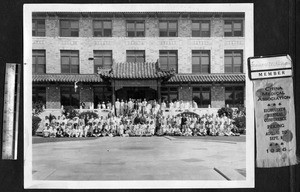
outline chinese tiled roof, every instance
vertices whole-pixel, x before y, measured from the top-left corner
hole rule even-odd
[[[127,62],[125,63],[114,63],[110,71],[101,71],[101,70],[98,72],[102,78],[124,79],[151,79],[164,78],[168,78],[174,75],[176,71],[172,70],[162,70],[158,67],[158,63],[151,62],[139,63]]]
[[[221,74],[217,73],[219,74],[177,74],[169,79],[168,82],[175,83],[180,82],[184,83],[191,82],[244,82],[245,80],[245,74]]]
[[[79,82],[101,82],[103,81],[99,75],[97,74],[34,74],[32,77],[32,81],[35,82],[74,82],[78,81]]]

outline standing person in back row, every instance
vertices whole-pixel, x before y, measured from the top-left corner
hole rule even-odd
[[[120,103],[118,97],[116,103],[115,101],[115,106],[116,116],[119,116],[120,114]]]

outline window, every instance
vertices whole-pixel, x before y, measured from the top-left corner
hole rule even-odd
[[[192,72],[195,73],[210,73],[210,51],[208,50],[193,50],[192,53]]]
[[[93,23],[93,31],[94,37],[111,37],[112,35],[112,22],[110,21],[102,21],[94,20]]]
[[[98,50],[100,51],[96,50],[98,51],[94,51],[94,73],[96,73],[98,72],[98,68],[110,68],[112,65],[112,51],[108,50]]]
[[[177,37],[177,21],[160,21],[159,24],[159,36],[162,37]]]
[[[242,37],[243,35],[243,21],[241,20],[225,20],[224,23],[224,36],[227,37]]]
[[[210,37],[210,21],[206,20],[206,21],[201,20],[203,21],[192,21],[192,37]]]
[[[94,107],[97,108],[97,105],[102,103],[103,102],[107,103],[109,100],[111,103],[112,99],[112,88],[110,87],[95,87],[94,90]]]
[[[126,52],[127,58],[127,62],[145,62],[145,51],[143,50],[127,50]]]
[[[32,57],[32,72],[35,74],[45,74],[46,72],[46,59],[45,50],[33,50]]]
[[[79,72],[79,51],[68,51],[63,50],[65,51],[61,51],[61,72],[64,73],[73,73],[78,74]]]
[[[79,21],[77,20],[61,20],[60,23],[60,36],[63,37],[78,37],[79,35]]]
[[[43,19],[33,19],[32,22],[32,36],[45,36],[45,20]]]
[[[160,65],[161,69],[168,69],[166,70],[174,69],[177,73],[177,50],[170,50],[164,51],[160,50],[159,53]]]
[[[225,53],[225,73],[242,73],[243,71],[243,51],[241,50],[226,50]]]
[[[210,87],[193,87],[192,92],[193,90],[192,94],[193,100],[197,103],[198,107],[202,108],[207,107],[211,104],[211,92]]]
[[[145,26],[144,21],[127,21],[127,26],[126,24],[127,32],[127,37],[145,37]]]
[[[178,88],[176,87],[161,87],[161,101],[165,101],[166,103],[166,101],[170,102],[170,101],[174,102],[178,100]]]
[[[45,107],[46,105],[46,88],[44,87],[32,87],[32,102],[35,103],[39,102],[43,104]]]
[[[78,88],[76,93],[74,87],[62,87],[60,88],[61,94],[61,105],[66,106],[73,106],[73,107],[78,109],[79,107],[80,101],[79,97],[79,93]]]
[[[227,86],[229,87],[225,87],[225,105],[227,105],[227,104],[231,107],[235,107],[239,105],[243,105],[244,103],[244,87],[242,86]]]

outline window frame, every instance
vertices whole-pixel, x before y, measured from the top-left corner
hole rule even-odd
[[[112,37],[112,34],[113,24],[112,20],[104,20],[94,19],[92,23],[93,31],[93,37]],[[110,34],[109,36],[105,36],[105,32],[103,31],[107,28],[104,28],[104,22],[110,22],[111,26],[110,30]],[[95,28],[95,22],[101,22],[102,29],[101,27],[101,29],[99,28]],[[96,36],[95,33],[97,31],[101,31],[102,35],[100,36]]]
[[[192,34],[190,35],[193,37],[211,37],[211,21],[209,20],[192,20],[191,31]],[[203,33],[201,24],[203,23],[208,23],[209,25],[209,27],[208,36],[203,35],[204,31]],[[193,31],[195,31],[196,31],[197,30],[194,30],[193,29],[193,23],[199,23],[199,30],[198,29],[197,31],[199,31],[199,35],[200,36],[194,35],[193,36]]]
[[[35,37],[45,37],[46,35],[46,23],[45,19],[43,19],[33,18],[32,21],[32,36]],[[37,27],[40,25],[38,25],[38,21],[43,21],[44,23],[44,29],[42,30],[43,34],[44,35],[39,35],[41,29]],[[35,30],[33,27],[33,23],[35,23]]]
[[[224,28],[223,26],[224,32],[224,37],[244,37],[244,20],[242,19],[224,19]],[[236,30],[234,28],[234,23],[241,23],[241,32],[240,30],[241,35],[235,35]],[[231,35],[226,35],[225,28],[226,22],[231,22]]]
[[[171,100],[170,95],[175,95],[175,92],[177,97],[177,98],[172,100],[173,103],[176,99],[178,102],[179,98],[179,92],[178,87],[170,86],[161,86],[160,90],[161,92],[161,101],[163,101],[162,98],[164,95],[167,97],[167,101],[170,103]],[[171,89],[173,88],[177,88],[177,91],[172,91]],[[161,90],[164,88],[168,90],[165,91]]]
[[[167,52],[167,56],[168,60],[167,58],[168,63],[167,64],[167,69],[165,70],[171,70],[169,61],[170,59],[169,60],[170,56],[169,57],[171,51],[172,52],[176,53],[176,65],[175,69],[174,69],[177,74],[178,72],[178,50],[159,50],[159,54],[160,68],[161,66],[161,55],[162,53],[160,52]]]
[[[212,99],[212,95],[211,93],[212,91],[210,86],[198,86],[200,87],[193,86],[192,89],[192,100],[193,100],[197,103],[197,107],[200,108],[207,108],[210,104],[211,106]],[[209,93],[209,104],[203,104],[204,101],[202,93]],[[194,98],[194,93],[197,94],[200,99],[199,104]],[[209,89],[209,91],[206,91],[202,89]],[[194,90],[195,88],[200,89],[198,90]]]
[[[78,90],[75,92],[74,87],[66,86],[62,87],[60,87],[60,101],[61,105],[66,106],[70,106],[77,107],[78,110],[80,107],[80,89],[76,89]],[[62,95],[64,94],[68,94],[69,98],[68,97],[69,101],[69,105],[64,105],[62,101],[62,97],[63,99]],[[74,98],[73,95],[78,95],[78,103],[75,105],[73,105],[73,101],[74,103],[73,98]],[[68,91],[64,92],[63,93],[63,89],[68,89]]]
[[[33,74],[46,74],[46,50],[42,49],[33,49],[32,52],[32,70]],[[44,60],[44,64],[39,64],[38,61],[39,61],[38,57],[42,55],[37,54],[39,53],[38,52],[43,54]],[[43,65],[44,71],[45,72],[37,72],[38,67],[40,66]]]
[[[243,59],[244,55],[243,50],[239,49],[237,50],[224,50],[224,73],[243,73],[244,69],[243,62],[244,64],[244,57]],[[234,62],[235,55],[236,53],[240,53],[241,55],[241,62],[240,69],[242,69],[238,72],[235,72],[234,68],[237,66]],[[226,71],[226,57],[229,57],[225,55],[230,53],[226,53],[227,52],[231,52],[230,55],[231,53],[231,61],[232,61],[231,65],[231,69],[230,71]]]
[[[96,69],[101,68],[103,68],[108,69],[106,68],[111,68],[111,67],[113,63],[113,61],[112,50],[93,50],[94,62],[94,73],[96,73],[99,71]],[[109,57],[105,55],[105,53],[109,53],[110,55],[111,65],[109,67],[104,65],[105,59],[107,57]],[[101,59],[102,61],[102,65],[95,64],[97,59]],[[97,55],[98,54],[100,55]]]
[[[59,22],[60,37],[77,37],[81,36],[79,34],[79,28],[80,30],[79,23],[79,19],[60,19]],[[69,36],[63,36],[62,33],[63,29],[68,29],[68,30],[70,34]],[[62,27],[62,22],[64,21],[68,21],[69,23],[69,27],[67,28]],[[75,22],[74,21],[78,22],[78,28],[71,28],[71,22]],[[74,31],[78,33],[78,35],[76,36],[72,36],[72,32],[74,32]],[[72,29],[76,29],[77,30],[72,30]]]
[[[32,103],[40,102],[41,101],[44,106],[46,107],[46,100],[47,102],[46,96],[47,98],[46,94],[47,96],[46,91],[46,87],[38,86],[33,86],[32,89]],[[39,91],[42,89],[43,89],[44,99],[42,100],[39,100],[37,99],[41,93],[41,91]],[[40,90],[39,90],[36,89],[40,89]]]
[[[144,37],[146,36],[146,32],[145,28],[146,28],[145,24],[145,20],[126,20],[126,37]],[[143,36],[137,36],[137,32],[140,32],[138,31],[137,30],[137,23],[143,23],[144,26],[143,31]],[[134,24],[134,30],[130,32],[134,32],[134,36],[129,36],[128,33],[129,32],[128,27],[127,25],[129,25],[127,24],[131,22],[135,23]]]
[[[112,99],[112,87],[106,86],[95,86],[97,87],[93,87],[93,99],[94,107],[97,108],[96,97],[98,96],[97,93],[100,93],[100,97],[98,103],[99,101],[101,105],[103,101],[106,103],[108,102],[106,101],[110,101],[111,103]],[[108,99],[106,99],[107,94],[108,94],[110,98]],[[98,91],[94,91],[97,89],[99,89]],[[105,100],[100,100],[103,99]],[[111,90],[109,90],[110,88]]]
[[[225,90],[225,105],[229,105],[231,107],[236,107],[242,105],[244,105],[245,91],[245,86],[239,85],[237,86],[225,86],[224,90]],[[239,103],[236,98],[237,98],[236,96],[238,92],[239,92],[242,91],[243,95],[242,103]],[[226,96],[226,92],[227,93],[230,92],[228,93],[233,94],[233,97],[231,101],[233,103],[228,103],[228,100]],[[230,90],[228,92],[228,89],[232,89]],[[242,88],[241,90],[238,88]]]
[[[79,50],[60,50],[60,54],[61,68],[61,73],[64,74],[80,74],[80,59]],[[77,53],[78,63],[78,72],[74,73],[73,71],[72,73],[72,68],[70,67],[74,64],[71,63],[72,53]],[[63,64],[62,59],[62,57],[69,57],[69,65],[68,63],[69,68],[69,72],[63,72],[63,65],[67,65],[65,64]],[[69,52],[69,56],[63,56],[62,52],[63,53],[64,52]]]
[[[136,61],[133,61],[135,63],[140,63],[142,62],[138,62],[137,59],[138,58],[140,57],[137,57],[136,53],[143,53],[143,55],[144,61],[142,63],[146,62],[146,56],[145,52],[146,54],[145,50],[126,50],[126,62],[132,62],[132,61],[129,61],[128,59],[128,55],[129,53],[127,52],[133,52],[134,54],[134,60]]]
[[[212,51],[209,50],[192,50],[192,69],[192,73],[210,74],[211,72],[211,56],[210,52]],[[202,68],[203,68],[203,63],[202,65],[201,59],[203,55],[204,54],[206,53],[204,52],[208,53],[208,62],[209,60],[208,67],[208,71],[206,72],[204,72]],[[193,64],[193,57],[195,57],[198,55],[194,56],[193,54],[196,54],[195,52],[200,52],[198,53],[197,54],[199,54],[199,62],[201,62],[197,64]],[[196,65],[200,65],[200,71],[198,72],[199,71],[194,71],[194,66]]]
[[[159,32],[159,37],[178,37],[178,20],[159,20],[158,26]],[[176,23],[176,35],[174,36],[170,36],[170,27],[169,29],[170,22],[172,22]],[[166,34],[168,35],[164,36],[161,36],[161,32],[162,28],[161,30],[160,25],[161,22],[167,22],[167,27]]]

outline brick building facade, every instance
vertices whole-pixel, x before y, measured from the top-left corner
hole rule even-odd
[[[245,47],[244,28],[244,13],[223,13],[217,12],[211,13],[163,12],[132,13],[126,12],[94,13],[88,12],[74,13],[49,12],[45,13],[33,13],[33,36],[32,40],[33,58],[33,101],[42,101],[47,109],[56,108],[61,108],[61,105],[72,105],[79,107],[80,103],[85,103],[85,106],[96,105],[100,102],[121,98],[126,99],[130,97],[147,97],[147,99],[166,100],[179,100],[190,101],[194,99],[201,108],[209,106],[217,108],[227,105],[234,106],[244,103],[244,95],[245,81],[244,68],[246,60],[244,52]],[[139,76],[135,76],[139,71],[145,71]],[[78,86],[75,92],[74,85]]]

